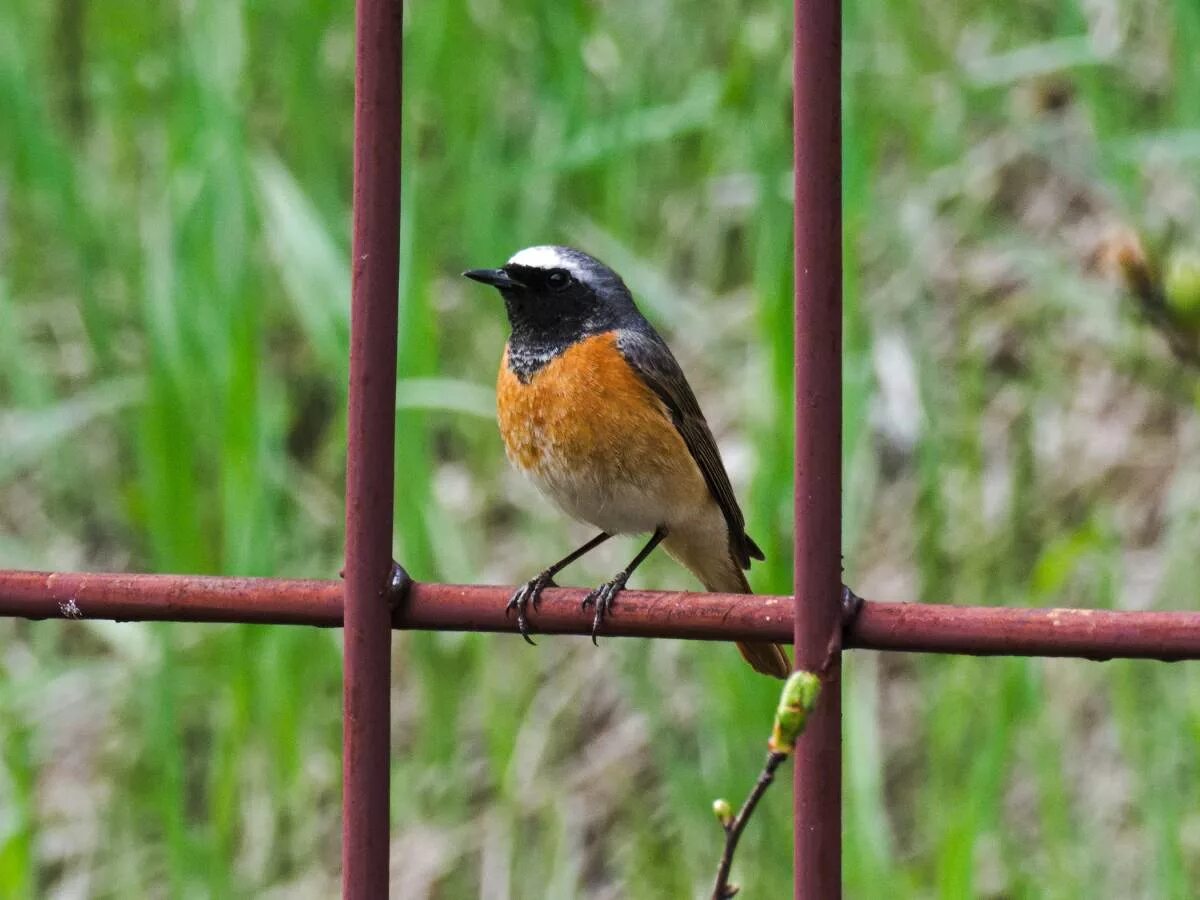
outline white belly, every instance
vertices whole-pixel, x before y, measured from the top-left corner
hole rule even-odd
[[[677,485],[667,484],[661,473],[649,472],[623,478],[605,477],[600,473],[582,477],[576,472],[569,473],[552,464],[527,473],[537,488],[568,515],[612,534],[649,533],[664,525],[668,527],[694,518],[708,499],[706,494],[698,497],[694,492],[680,492]]]

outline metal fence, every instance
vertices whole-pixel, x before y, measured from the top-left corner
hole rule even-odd
[[[840,577],[841,423],[841,0],[795,0],[794,71],[795,246],[795,576],[793,597],[626,591],[618,612],[606,623],[606,635],[714,640],[795,640],[797,666],[825,670],[825,690],[796,752],[795,805],[795,897],[824,900],[841,894],[841,749],[839,669],[841,647],[956,654],[1200,659],[1200,614],[906,604],[864,601],[857,616],[843,626]],[[0,615],[36,619],[166,620],[324,626],[344,628],[343,889],[345,898],[381,898],[388,893],[389,699],[391,628],[510,632],[504,609],[511,588],[414,583],[391,563],[398,268],[402,10],[400,0],[357,0],[352,307],[344,582],[148,575],[0,572]],[[549,590],[536,617],[539,632],[588,635],[592,619],[580,610],[581,590]]]

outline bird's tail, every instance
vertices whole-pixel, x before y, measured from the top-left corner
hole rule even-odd
[[[723,593],[753,593],[742,569],[733,559],[731,554],[722,558],[699,551],[697,546],[670,533],[663,547],[697,576],[707,591]],[[785,680],[791,674],[791,664],[785,651],[780,645],[769,642],[738,642],[737,647],[743,657],[757,672]]]
[[[792,672],[791,662],[782,646],[769,642],[739,642],[735,645],[743,657],[757,672],[785,680]],[[734,570],[740,583],[737,591],[725,586],[722,590],[728,593],[752,593],[744,572],[735,565]],[[705,587],[709,590],[716,590],[716,588]]]

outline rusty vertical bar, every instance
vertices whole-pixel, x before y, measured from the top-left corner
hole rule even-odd
[[[389,807],[389,764],[390,610],[384,594],[390,571],[393,510],[394,421],[397,335],[401,100],[401,0],[358,0],[356,7],[356,48],[351,328],[346,509],[343,724],[343,897],[349,900],[375,900],[388,895]]]
[[[814,670],[826,660],[831,638],[840,627],[841,385],[842,236],[841,231],[841,0],[795,0],[793,82],[795,262],[795,641],[797,667]],[[841,894],[841,783],[840,656],[835,656],[824,680],[823,694],[797,749],[795,763],[795,898],[806,900],[829,900]]]

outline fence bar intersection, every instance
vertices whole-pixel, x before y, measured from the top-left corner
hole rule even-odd
[[[795,520],[794,642],[797,668],[823,672],[822,695],[795,752],[794,801],[794,894],[797,900],[830,900],[841,895],[841,780],[840,653],[830,647],[840,630],[841,538],[841,411],[842,246],[841,197],[841,0],[794,0],[793,97],[795,305]]]
[[[347,452],[343,707],[343,896],[349,900],[375,900],[388,896],[389,823],[391,613],[387,595],[392,555],[396,357],[397,350],[401,113],[402,0],[356,0],[356,44],[350,373]]]

